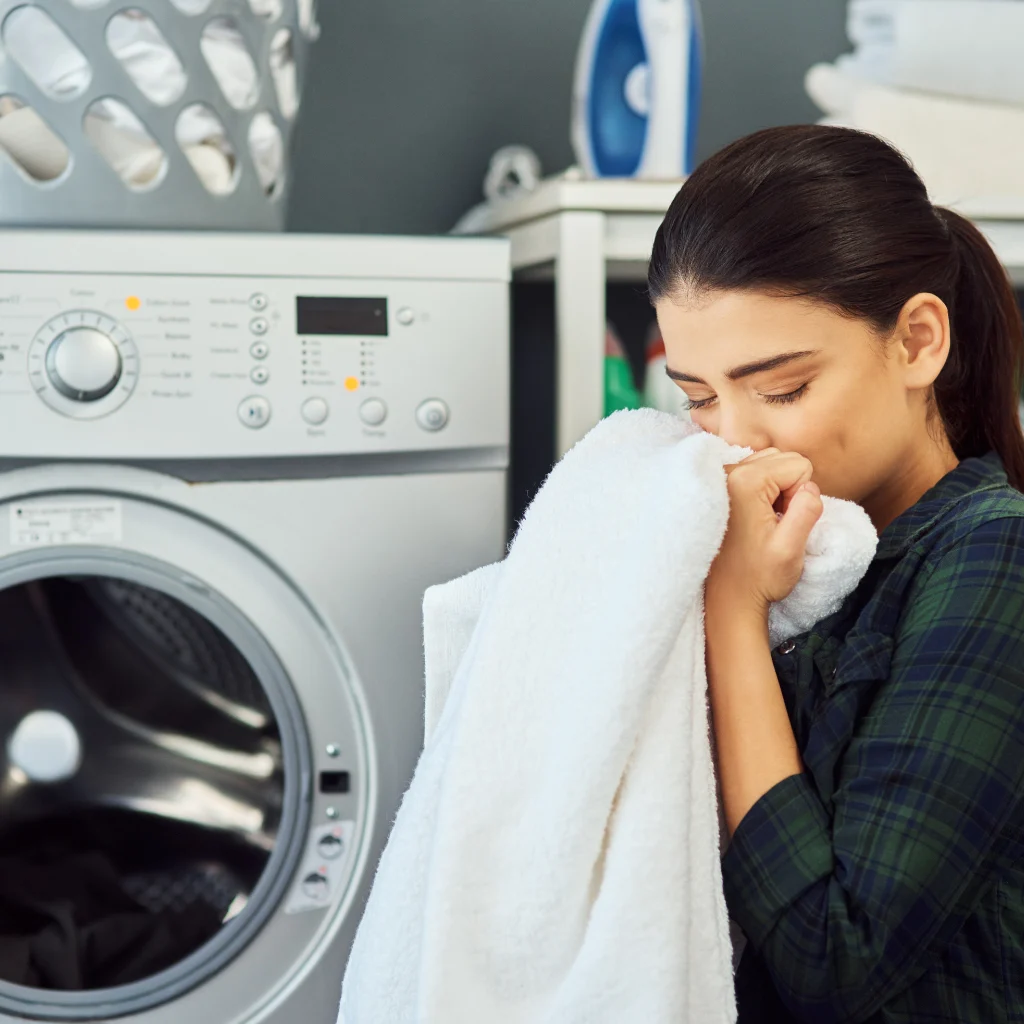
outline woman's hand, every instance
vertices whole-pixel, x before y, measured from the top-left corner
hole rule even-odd
[[[768,448],[727,469],[731,516],[721,550],[713,564],[706,583],[706,652],[711,713],[720,787],[730,836],[757,801],[781,781],[804,770],[772,660],[766,620],[770,603],[787,596],[802,574],[806,541],[823,508],[818,487],[810,482],[813,466],[802,456]]]
[[[727,467],[730,517],[723,545],[711,568],[706,585],[708,611],[721,609],[722,614],[750,611],[766,617],[770,603],[783,599],[792,591],[802,574],[807,538],[823,509],[819,488],[811,481],[812,465],[804,456],[769,448],[754,454],[736,465]]]

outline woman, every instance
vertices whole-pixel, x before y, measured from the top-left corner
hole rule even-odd
[[[649,284],[666,344],[669,374],[685,392],[696,424],[756,453],[729,471],[732,518],[706,585],[707,662],[715,744],[729,835],[722,871],[730,914],[748,939],[736,977],[741,1021],[985,1022],[1024,1021],[1024,494],[1024,443],[1017,411],[1024,346],[1020,314],[1006,275],[982,235],[962,217],[931,205],[922,183],[900,155],[872,136],[843,129],[805,126],[769,130],[735,143],[699,168],[677,196],[657,237]],[[863,505],[880,534],[878,553],[867,575],[840,611],[797,640],[770,651],[766,625],[768,604],[787,595],[800,575],[805,541],[822,508],[821,492]]]

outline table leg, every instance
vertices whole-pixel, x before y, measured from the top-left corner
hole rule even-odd
[[[556,382],[556,458],[560,458],[602,418],[604,409],[604,359],[606,320],[605,214],[593,211],[568,211],[558,217],[558,244],[555,262],[556,340],[555,366]]]

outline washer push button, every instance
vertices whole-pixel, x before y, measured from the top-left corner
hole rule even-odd
[[[369,426],[380,426],[386,420],[388,411],[385,403],[379,399],[368,399],[361,404],[359,411],[359,415],[363,422]]]
[[[318,426],[324,423],[327,419],[329,415],[329,407],[327,401],[317,396],[306,400],[301,407],[301,416],[309,425]]]
[[[449,410],[446,404],[438,399],[432,399],[423,402],[416,411],[416,419],[420,426],[427,431],[436,432],[441,430],[447,425],[449,418]]]
[[[251,429],[259,429],[266,425],[271,417],[271,407],[269,401],[264,396],[250,396],[242,401],[238,408],[238,417],[245,426]]]

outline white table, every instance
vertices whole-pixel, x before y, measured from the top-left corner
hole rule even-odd
[[[610,281],[644,281],[654,235],[681,183],[613,179],[581,180],[566,176],[548,179],[529,195],[493,206],[480,232],[502,234],[510,238],[513,270],[521,279],[554,279],[556,296],[556,459],[560,457],[601,419],[603,412],[603,378],[606,317],[606,284]],[[1024,221],[977,221],[1018,284],[1024,284]]]

